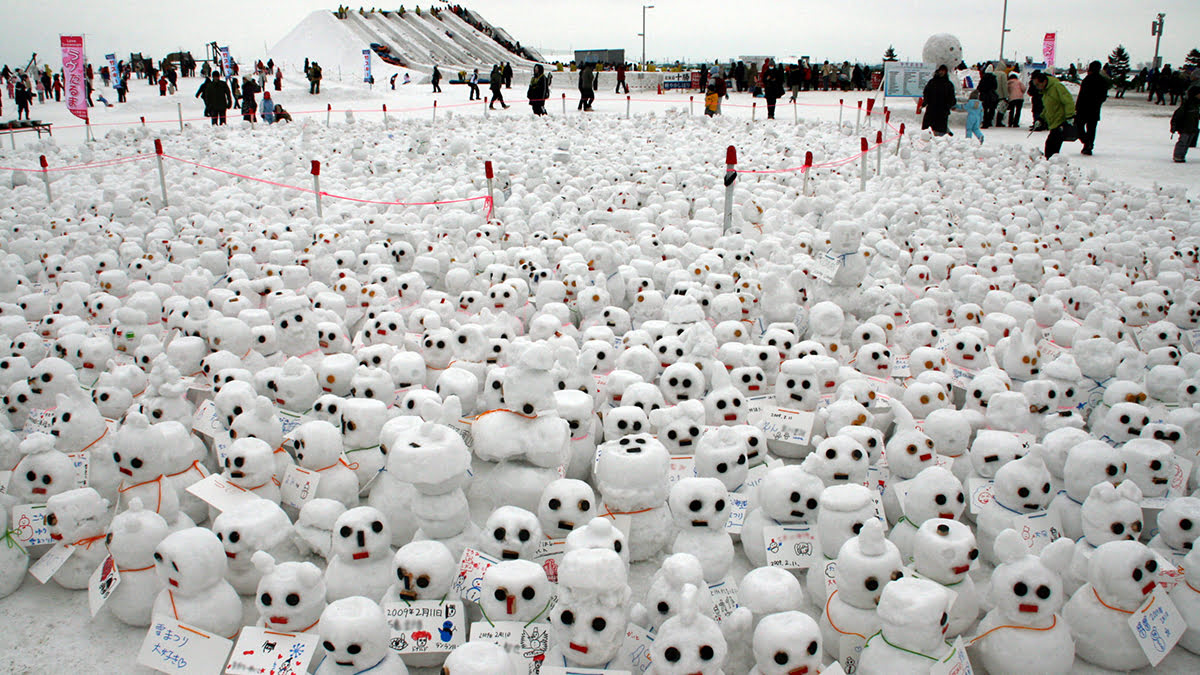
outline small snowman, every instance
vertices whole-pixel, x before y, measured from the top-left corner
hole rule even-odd
[[[729,494],[720,480],[713,478],[683,478],[671,488],[668,500],[668,505],[675,525],[679,532],[672,547],[672,553],[687,553],[696,557],[702,564],[705,581],[711,584],[719,582],[728,574],[734,557],[734,548],[731,536],[726,532],[725,525],[729,515]]]
[[[262,573],[251,557],[259,550],[272,554],[273,559],[285,559],[297,557],[298,552],[293,541],[292,523],[279,505],[264,499],[256,499],[222,512],[211,522],[211,529],[222,543],[227,559],[227,579],[240,595],[249,595],[255,592]]]
[[[799,612],[805,608],[805,596],[799,580],[786,569],[769,567],[758,567],[747,572],[740,582],[737,595],[738,607],[733,614],[722,621],[722,629],[726,636],[729,648],[729,654],[725,666],[732,672],[750,671],[757,656],[752,649],[753,637],[762,621],[767,617],[779,613]],[[812,629],[819,641],[820,636],[818,624],[812,620]]]
[[[863,485],[834,485],[823,490],[818,500],[819,507],[816,523],[823,556],[823,569],[810,571],[806,577],[806,591],[812,602],[818,606],[823,606],[832,586],[836,579],[836,558],[844,543],[859,534],[862,528],[869,520],[883,518],[877,514],[871,490]]]
[[[973,580],[968,574],[979,555],[974,534],[968,526],[956,520],[934,518],[924,522],[915,534],[913,544],[913,568],[917,575],[935,582],[955,593],[955,600],[951,607],[949,628],[946,634],[949,639],[961,634],[977,620],[980,609],[980,597]]]
[[[741,536],[741,545],[747,557],[753,565],[760,567],[767,564],[766,538],[763,530],[768,526],[817,522],[820,499],[826,489],[822,480],[796,465],[774,467],[767,471],[757,490],[757,506],[746,515]],[[828,552],[836,552],[836,549],[822,549]]]
[[[331,554],[333,527],[337,519],[347,510],[343,503],[330,499],[316,498],[307,502],[301,510],[295,522],[293,540],[300,552],[305,555],[315,555],[327,559]]]
[[[1048,510],[1058,516],[1065,536],[1072,539],[1077,539],[1083,536],[1081,517],[1082,506],[1093,486],[1102,481],[1116,485],[1123,481],[1126,473],[1126,464],[1117,449],[1102,441],[1091,439],[1077,444],[1068,451],[1062,471],[1064,492],[1057,494]]]
[[[1087,581],[1090,561],[1096,549],[1100,546],[1111,541],[1138,540],[1143,530],[1141,501],[1142,497],[1140,490],[1132,480],[1126,480],[1116,487],[1103,480],[1093,486],[1081,510],[1082,536],[1075,542],[1074,551],[1070,566],[1063,576],[1063,586],[1070,595]]]
[[[822,653],[820,629],[815,620],[801,612],[792,610],[773,613],[763,618],[754,630],[752,647],[756,665],[748,671],[748,675],[796,675],[817,674],[821,668]]]
[[[271,630],[293,633],[315,633],[322,612],[326,606],[326,593],[321,570],[311,562],[278,562],[267,551],[255,551],[252,559],[260,577],[255,593],[254,601],[258,614],[257,624]]]
[[[314,498],[325,498],[339,501],[349,509],[358,505],[359,480],[343,454],[343,438],[340,430],[330,423],[322,420],[314,420],[303,423],[292,432],[293,439],[292,443],[298,465],[303,468],[318,472],[320,476]]]
[[[963,514],[966,500],[962,484],[948,469],[933,465],[924,469],[906,485],[907,490],[900,499],[904,514],[889,533],[889,540],[896,544],[907,563],[911,564],[913,557],[913,538],[923,523],[934,518],[956,520]]]
[[[681,607],[679,613],[664,622],[657,632],[651,651],[651,665],[646,675],[723,675],[722,667],[727,653],[727,643],[717,622],[701,612],[700,595],[696,586],[689,584],[682,589],[680,600]]]
[[[634,606],[631,613],[632,622],[649,630],[657,631],[666,620],[679,614],[682,609],[682,595],[685,587],[693,586],[697,589],[701,611],[710,616],[712,612],[711,594],[703,578],[703,570],[698,559],[689,554],[674,554],[666,557],[651,579],[650,584],[645,594],[644,604],[639,603]]]
[[[395,581],[382,598],[380,604],[384,606],[422,601],[440,602],[449,594],[457,567],[457,563],[446,546],[438,541],[413,541],[398,549],[393,559]],[[447,656],[439,653],[424,654],[413,653],[401,655],[407,666],[415,667],[438,667]]]
[[[596,502],[594,493],[590,485],[583,481],[570,478],[562,478],[551,483],[544,489],[539,502],[537,514],[544,536],[553,540],[561,540],[577,527],[583,527],[595,516]]]
[[[174,531],[193,526],[191,520],[180,510],[178,490],[174,484],[165,478],[166,450],[166,438],[159,429],[150,426],[146,417],[137,413],[129,413],[114,439],[112,457],[123,480],[118,489],[120,502],[127,504],[134,498],[139,498],[147,508],[151,508],[165,519]]]
[[[50,497],[74,489],[76,482],[74,463],[70,457],[55,449],[54,438],[48,434],[33,431],[20,443],[17,450],[21,458],[14,468],[6,493],[18,503],[30,503],[45,504]]]
[[[321,612],[319,620],[319,645],[327,652],[314,671],[314,675],[353,675],[370,671],[374,675],[408,675],[408,670],[400,656],[389,649],[390,630],[384,612],[377,603],[365,597],[349,597],[332,602]]]
[[[525,560],[506,560],[486,568],[480,583],[479,607],[487,621],[516,621],[527,623],[546,620],[553,596],[552,586],[548,580],[542,567],[535,563]]]
[[[156,597],[151,614],[169,616],[195,627],[233,640],[242,624],[242,605],[236,591],[225,579],[226,557],[220,541],[210,530],[192,527],[174,532],[163,539],[155,549],[155,567],[163,589]]]
[[[1051,476],[1042,459],[1039,452],[1031,452],[1025,456],[1004,465],[996,472],[993,499],[981,509],[977,517],[978,529],[977,536],[981,553],[986,561],[997,564],[993,549],[993,543],[999,532],[1012,526],[1016,518],[1032,513],[1043,512],[1051,501]]]
[[[626,565],[615,552],[599,549],[573,551],[565,555],[559,570],[558,597],[549,618],[555,644],[547,660],[554,663],[556,655],[571,666],[598,668],[607,666],[616,656],[624,641],[632,592],[627,582]]]
[[[949,613],[952,596],[941,585],[925,579],[906,578],[887,584],[877,605],[881,629],[868,640],[862,652],[857,672],[867,675],[884,674],[923,675],[931,672],[931,666],[947,661],[952,657],[954,648],[945,641],[949,625]]]
[[[1148,544],[1150,548],[1162,554],[1179,567],[1184,559],[1194,547],[1194,542],[1200,534],[1200,497],[1177,497],[1169,502],[1157,515],[1158,531]]]
[[[384,514],[372,507],[356,507],[345,512],[336,521],[333,529],[332,556],[325,571],[325,583],[329,602],[356,595],[378,598],[383,596],[390,584],[393,573],[391,563],[394,553],[391,547],[391,537]]]
[[[47,513],[44,521],[49,528],[51,537],[55,542],[70,546],[73,550],[70,556],[53,575],[54,582],[73,591],[87,588],[90,575],[108,555],[108,551],[102,542],[112,517],[108,510],[109,501],[92,488],[79,488],[52,496],[47,501]]]
[[[531,560],[543,538],[543,533],[537,516],[530,512],[515,506],[502,506],[491,512],[481,530],[477,550],[502,560],[514,560],[518,559]]]
[[[155,570],[154,552],[158,545],[169,533],[168,525],[162,517],[153,511],[143,507],[141,500],[134,498],[127,509],[113,517],[106,540],[120,576],[120,582],[105,604],[120,622],[133,626],[149,626],[151,619],[151,611],[156,597],[163,589],[163,584]]]
[[[443,675],[520,675],[517,667],[505,649],[499,645],[490,642],[472,641],[461,645],[448,655],[442,668]]]
[[[630,522],[629,529],[630,560],[637,562],[653,557],[669,543],[673,532],[670,513],[666,507],[669,490],[668,475],[669,455],[662,443],[648,434],[634,434],[604,444],[598,449],[599,457],[596,473],[597,484],[608,512],[603,515],[627,516]]]
[[[1079,658],[1097,665],[1120,670],[1130,670],[1147,667],[1150,663],[1128,624],[1129,614],[1137,610],[1157,585],[1156,579],[1159,568],[1157,556],[1145,545],[1135,541],[1122,540],[1105,543],[1095,550],[1088,565],[1087,583],[1074,593],[1063,610],[1063,616],[1069,624]]]
[[[826,600],[820,619],[821,630],[826,653],[840,662],[854,654],[856,647],[880,629],[880,619],[876,611],[882,592],[890,583],[904,576],[902,559],[899,550],[885,538],[882,521],[870,519],[863,525],[859,534],[846,542],[837,555],[836,588]]]

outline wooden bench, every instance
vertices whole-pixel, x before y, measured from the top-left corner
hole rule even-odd
[[[40,140],[42,133],[46,133],[52,136],[52,124],[39,121],[39,120],[13,120],[5,122],[0,122],[0,134],[8,133],[13,149],[15,149],[15,134],[26,132],[36,132]]]

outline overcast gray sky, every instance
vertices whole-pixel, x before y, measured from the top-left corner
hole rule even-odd
[[[630,61],[640,59],[642,4],[655,4],[647,13],[647,57],[652,60],[728,58],[742,54],[787,55],[878,61],[886,46],[893,44],[901,58],[918,60],[926,37],[940,31],[959,35],[968,62],[993,58],[998,54],[1003,0],[961,0],[952,3],[932,0],[647,0],[474,0],[466,4],[526,44],[550,49],[625,48]],[[85,33],[90,60],[99,61],[104,53],[140,51],[158,56],[181,47],[200,54],[208,41],[229,44],[237,59],[256,59],[313,9],[335,9],[338,3],[319,0],[121,0],[0,0],[0,63],[25,63],[34,50],[57,58],[57,35]],[[1040,56],[1043,33],[1053,31],[1059,35],[1059,61],[1102,58],[1119,42],[1128,48],[1135,63],[1152,59],[1154,46],[1149,27],[1157,11],[1167,13],[1161,52],[1166,62],[1180,64],[1189,49],[1200,46],[1200,0],[1009,0],[1006,57]]]

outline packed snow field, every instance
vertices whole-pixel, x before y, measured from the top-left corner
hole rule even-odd
[[[134,663],[153,612],[226,637],[245,625],[316,632],[333,649],[318,672],[403,672],[397,647],[419,641],[357,595],[392,608],[467,595],[470,620],[532,622],[519,671],[472,641],[447,663],[448,673],[537,672],[531,663],[635,670],[656,673],[784,673],[847,659],[865,672],[925,672],[961,636],[976,670],[992,672],[1104,672],[1103,667],[1151,670],[1126,621],[1152,595],[1173,600],[1189,629],[1156,670],[1196,673],[1200,604],[1192,569],[1200,420],[1199,214],[1168,157],[1146,141],[1137,156],[1105,160],[1103,121],[1095,157],[1043,160],[1024,130],[990,130],[987,144],[926,137],[897,105],[911,132],[868,156],[868,189],[860,191],[860,161],[802,172],[756,173],[855,156],[854,111],[818,106],[765,123],[763,103],[712,119],[688,114],[687,98],[633,105],[613,96],[590,115],[468,109],[399,115],[300,115],[292,125],[114,127],[92,143],[20,140],[0,165],[65,167],[148,153],[161,135],[169,206],[162,204],[154,158],[50,174],[50,204],[40,174],[16,172],[0,203],[1,464],[11,468],[5,515],[49,502],[47,533],[78,544],[48,584],[31,577],[21,548],[0,546],[1,643],[15,672],[149,672]],[[104,533],[122,579],[93,619],[84,588],[105,557]],[[1159,133],[1140,107],[1110,105],[1115,146]],[[368,95],[334,85],[310,107],[372,108],[391,92]],[[103,114],[162,119],[175,111],[171,97],[138,99]],[[725,148],[733,144],[742,170],[732,186],[732,224],[723,231]],[[499,561],[482,574],[454,571],[467,548]],[[322,217],[309,191],[310,160],[321,160]],[[406,654],[410,672],[438,672],[439,656]],[[77,489],[73,454],[88,457],[87,488]],[[429,96],[403,91],[399,99],[421,108]],[[633,637],[654,631],[648,650],[634,651]],[[497,170],[490,204],[484,161]],[[17,522],[17,540],[36,529]]]

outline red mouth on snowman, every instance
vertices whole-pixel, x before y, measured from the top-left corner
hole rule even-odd
[[[287,617],[279,616],[273,616],[269,618],[269,622],[273,624],[282,625],[286,625],[289,621]]]
[[[174,579],[169,579],[168,581],[171,586],[178,587],[179,585],[178,581]]]
[[[760,386],[758,385],[749,385],[748,388],[749,391],[758,391],[760,390]]]
[[[32,493],[35,494],[41,494],[43,495],[47,493],[46,488],[42,487],[35,487],[33,488],[32,489]]]
[[[1155,581],[1151,580],[1148,584],[1141,589],[1143,595],[1146,595],[1153,591],[1153,590],[1156,585]]]
[[[932,454],[928,453],[926,453],[919,456],[919,460],[922,462],[926,462],[930,460],[932,458]]]
[[[806,675],[809,669],[808,666],[801,666],[801,667],[788,671],[788,675]]]
[[[956,566],[951,569],[954,574],[961,574],[965,573],[969,571],[970,565],[966,565]]]
[[[1039,607],[1035,604],[1019,604],[1018,608],[1019,612],[1026,613],[1036,613],[1039,611]]]
[[[231,559],[236,559],[237,555],[238,554],[234,553],[226,551],[226,556]]]
[[[370,553],[366,551],[363,551],[352,554],[352,559],[357,560],[365,559],[369,557]]]
[[[938,516],[940,518],[952,520],[954,519],[954,515],[951,513],[939,513]]]
[[[50,537],[51,537],[52,540],[59,541],[62,539],[62,534],[58,533],[51,533]]]
[[[737,417],[736,413],[729,413],[724,416],[724,420],[727,421],[736,421]]]
[[[590,649],[586,646],[571,642],[569,645],[570,649],[586,654]]]

